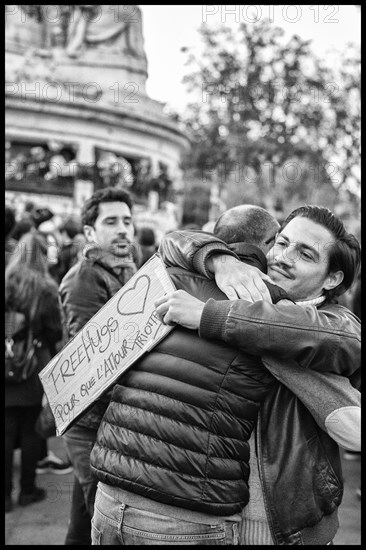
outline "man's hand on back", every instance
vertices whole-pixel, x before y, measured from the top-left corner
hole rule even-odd
[[[178,290],[164,296],[155,302],[156,311],[163,323],[167,325],[173,325],[178,324],[189,329],[199,329],[201,317],[205,303],[186,292],[182,290]]]
[[[273,282],[268,276],[255,267],[244,263],[232,256],[225,254],[215,254],[208,260],[208,267],[215,275],[216,284],[226,295],[231,300],[241,298],[251,302],[262,300],[272,303],[271,297],[267,287],[263,281]]]

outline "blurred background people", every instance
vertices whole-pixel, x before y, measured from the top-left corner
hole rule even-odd
[[[30,149],[29,154],[29,158],[27,159],[26,170],[26,177],[32,175],[40,178],[44,177],[48,170],[48,159],[49,155],[48,148],[44,146],[35,146]]]
[[[38,229],[39,226],[43,223],[50,220],[54,217],[54,213],[47,207],[36,206],[33,201],[28,201],[25,205],[24,213],[23,214],[22,219],[28,219],[33,223],[34,227]]]
[[[12,495],[13,453],[18,440],[21,448],[21,468],[19,504],[25,506],[44,499],[47,493],[35,483],[37,462],[40,456],[42,440],[35,430],[35,424],[42,407],[43,388],[38,374],[55,353],[57,343],[62,337],[61,317],[58,303],[57,286],[49,274],[47,259],[47,243],[42,236],[33,232],[28,232],[20,240],[5,269],[5,310],[23,313],[32,329],[34,337],[42,344],[37,351],[37,369],[29,378],[19,383],[5,382],[5,509],[8,513],[12,508]]]
[[[60,281],[59,274],[59,260],[60,244],[56,236],[56,231],[52,230],[45,231],[43,230],[38,232],[42,235],[46,242],[47,249],[47,253],[48,271],[51,276],[58,285]]]
[[[7,206],[5,208],[5,268],[13,251],[16,245],[16,241],[11,235],[12,231],[16,224],[16,220],[14,210]]]
[[[72,266],[81,258],[81,254],[86,242],[86,240],[82,230],[81,222],[74,217],[69,217],[63,222],[59,228],[59,232],[61,239],[58,262],[58,278],[60,282]]]
[[[140,260],[140,268],[156,251],[158,246],[155,232],[153,228],[149,227],[140,227],[137,231],[137,240],[140,250],[141,257]]]
[[[8,236],[16,241],[19,241],[22,237],[22,236],[36,228],[35,227],[33,220],[27,217],[25,217],[16,222],[10,234]]]
[[[48,273],[58,286],[60,282],[60,256],[61,246],[59,233],[51,219],[41,223],[36,232],[46,244],[47,263]],[[40,454],[36,470],[37,474],[53,473],[60,474],[66,474],[71,472],[72,468],[70,460],[64,461],[49,449],[47,437],[42,437]],[[54,354],[56,354],[64,345],[63,339],[60,340],[55,347]]]

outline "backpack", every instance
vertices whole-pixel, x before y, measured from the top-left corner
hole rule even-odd
[[[42,343],[33,337],[33,332],[25,314],[15,311],[7,311],[5,314],[5,382],[20,383],[28,379],[35,371],[38,364],[38,360],[36,351],[42,346]],[[35,310],[35,306],[31,309]]]

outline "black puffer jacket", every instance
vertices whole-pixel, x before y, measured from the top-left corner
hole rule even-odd
[[[222,343],[204,342],[196,333],[177,326],[160,344],[131,367],[113,391],[111,402],[103,418],[91,456],[91,468],[98,480],[160,502],[214,515],[230,515],[240,511],[248,503],[249,451],[248,440],[255,424],[260,403],[274,383],[274,378],[264,368],[259,358],[235,350]],[[213,296],[222,300],[226,298],[213,282],[202,276],[173,267],[169,272],[177,288],[182,288],[204,300]],[[273,289],[273,294],[281,295],[281,291]]]

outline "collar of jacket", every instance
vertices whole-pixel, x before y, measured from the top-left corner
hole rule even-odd
[[[112,255],[103,251],[97,246],[90,245],[84,249],[84,256],[87,261],[95,262],[98,263],[119,278],[120,273],[122,268],[136,268],[132,255],[129,255],[116,261],[112,261]]]
[[[262,272],[267,273],[267,262],[266,257],[262,251],[259,247],[252,244],[237,242],[239,243],[233,243],[228,245],[231,250],[236,253],[240,260],[245,262],[256,267],[262,271]]]
[[[294,302],[298,305],[302,306],[306,306],[310,305],[319,306],[324,302],[325,302],[326,298],[324,295],[319,296],[319,297],[307,300],[298,301]]]

